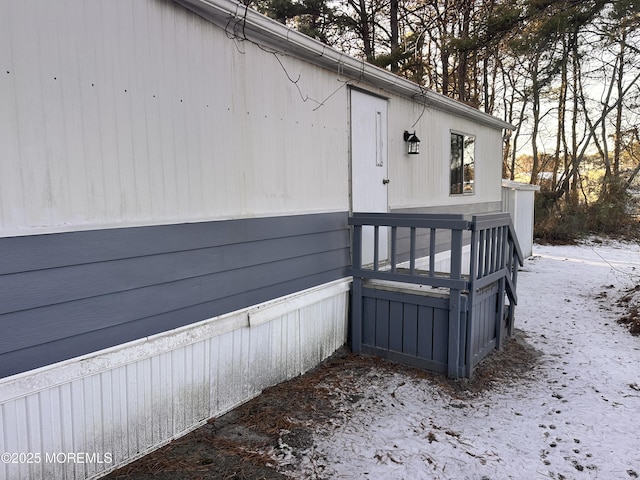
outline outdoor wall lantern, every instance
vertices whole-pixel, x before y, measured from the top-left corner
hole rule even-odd
[[[404,133],[404,141],[406,142],[407,150],[407,154],[419,154],[420,140],[416,135],[414,130],[413,134],[406,131]]]

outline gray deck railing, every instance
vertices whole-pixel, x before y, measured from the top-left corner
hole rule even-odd
[[[354,213],[348,223],[353,226],[352,266],[350,272],[353,277],[353,290],[351,342],[353,351],[362,351],[362,296],[363,280],[383,280],[418,285],[447,288],[449,297],[448,347],[447,372],[450,377],[469,376],[475,364],[492,348],[500,348],[503,320],[507,320],[508,334],[512,332],[514,306],[517,302],[516,290],[518,265],[522,265],[523,257],[508,213],[473,216],[470,220],[461,215]],[[487,301],[482,291],[497,286],[498,303],[495,316],[496,337],[479,343],[470,339],[475,339],[474,328],[478,317],[473,310],[476,301]],[[373,263],[363,266],[363,232],[365,228],[373,232]],[[443,251],[450,251],[450,267],[441,272],[436,270],[436,255]],[[388,258],[381,259],[379,254],[382,235],[387,235],[389,246]],[[504,312],[504,295],[509,299],[508,312]],[[463,255],[464,246],[471,244],[469,254]],[[408,262],[408,268],[399,266]]]
[[[396,281],[440,287],[465,289],[468,281],[462,277],[462,264],[463,232],[469,229],[469,222],[459,215],[427,215],[364,213],[354,213],[348,223],[353,226],[353,248],[352,271],[358,272],[358,277],[385,280]],[[435,268],[435,257],[438,252],[436,246],[436,235],[438,230],[450,231],[450,239],[445,250],[452,250],[452,262],[450,272],[437,272]],[[362,266],[362,231],[365,226],[373,227],[373,263],[369,266]],[[416,269],[417,252],[419,248],[417,237],[420,230],[428,231],[422,237],[428,237],[429,267],[425,269]],[[408,249],[409,269],[398,268],[400,253],[399,248],[399,229],[408,229],[409,244]],[[385,227],[390,228],[390,238],[389,259],[380,260],[379,256],[380,234],[388,232]],[[444,249],[440,243],[440,250]]]
[[[472,294],[474,290],[482,288],[496,281],[504,281],[504,285],[501,289],[508,297],[511,305],[517,305],[517,296],[516,291],[518,267],[523,265],[523,256],[509,213],[500,213],[498,214],[486,214],[473,217],[470,226],[472,232],[471,245],[470,281],[474,288],[470,289]],[[513,312],[513,307],[509,313],[510,335],[512,326]]]

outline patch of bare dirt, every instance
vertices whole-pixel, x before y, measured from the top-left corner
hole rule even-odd
[[[460,398],[462,396],[477,395],[505,384],[509,385],[533,379],[536,374],[536,366],[542,354],[527,342],[527,335],[523,332],[516,329],[513,336],[504,341],[503,348],[499,351],[494,351],[475,368],[471,379],[450,380],[445,377],[440,377],[440,386],[452,396]]]
[[[363,398],[350,387],[354,379],[361,377],[375,369],[384,373],[401,373],[409,377],[426,379],[441,388],[451,396],[462,400],[485,392],[505,383],[511,384],[531,378],[540,353],[528,344],[523,333],[517,330],[515,335],[505,341],[503,350],[494,352],[477,367],[471,379],[451,380],[443,376],[373,357],[352,354],[344,348],[310,372],[266,390],[259,396],[223,416],[211,420],[201,428],[104,477],[109,480],[236,480],[285,479],[287,474],[276,471],[272,458],[266,452],[277,451],[280,456],[286,455],[294,459],[302,454],[313,445],[313,432],[317,426],[340,420],[336,401],[346,405],[358,403]]]

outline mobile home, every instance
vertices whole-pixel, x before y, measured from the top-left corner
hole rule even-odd
[[[93,479],[193,429],[277,383],[308,370],[345,343],[347,335],[351,253],[349,215],[355,212],[478,214],[501,211],[501,153],[504,122],[330,48],[230,0],[61,0],[54,2],[12,0],[0,2],[0,327],[0,452],[16,453],[16,462],[0,462],[0,479]],[[405,131],[421,139],[419,154],[408,154]],[[54,455],[67,452],[87,455],[68,458]]]

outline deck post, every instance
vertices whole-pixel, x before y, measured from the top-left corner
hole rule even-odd
[[[522,260],[521,254],[519,248],[516,243],[518,239],[515,239],[510,236],[509,255],[509,262],[508,275],[510,275],[512,283],[514,287],[517,285],[518,265],[521,264]],[[510,337],[513,335],[515,302],[511,299],[510,300],[507,322],[507,333]]]
[[[449,311],[449,328],[448,351],[448,369],[447,373],[450,378],[459,378],[462,373],[461,371],[464,367],[464,362],[461,358],[460,340],[461,332],[461,311],[462,293],[460,289],[450,288]],[[461,261],[462,257],[462,230],[451,230],[451,266],[450,271],[451,279],[461,279],[462,275]]]
[[[496,343],[495,347],[497,351],[502,349],[502,339],[504,320],[505,295],[506,281],[504,277],[499,280],[499,288],[497,297],[496,314]]]
[[[479,254],[478,249],[479,244],[478,233],[476,227],[476,217],[474,216],[470,225],[471,231],[471,246],[469,272],[469,292],[467,298],[467,319],[466,332],[465,353],[466,361],[465,376],[471,378],[473,370],[473,350],[472,352],[474,333],[474,315],[475,289],[476,291],[475,283],[478,273]]]
[[[362,325],[363,321],[362,316],[362,279],[354,276],[352,284],[351,309],[351,348],[352,352],[357,353],[361,352],[362,348]]]
[[[460,322],[462,294],[460,290],[450,289],[449,310],[449,328],[448,351],[448,368],[447,373],[449,378],[459,378],[460,356]]]
[[[362,279],[359,275],[354,275],[352,283],[351,312],[351,348],[353,352],[360,352],[362,347]],[[362,225],[353,225],[353,235],[352,264],[354,269],[358,270],[362,268]]]

